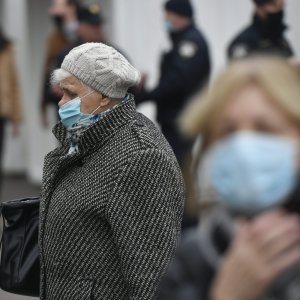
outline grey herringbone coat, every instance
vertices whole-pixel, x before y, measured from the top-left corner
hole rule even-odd
[[[180,233],[180,227],[184,200],[183,183],[180,171],[172,150],[158,129],[144,116],[136,112],[133,97],[129,101],[116,108],[84,132],[79,141],[79,153],[67,155],[69,145],[65,130],[61,124],[57,125],[53,132],[63,145],[49,153],[45,159],[40,216],[41,286],[41,300],[48,300],[130,300],[155,299],[158,284],[175,251]]]

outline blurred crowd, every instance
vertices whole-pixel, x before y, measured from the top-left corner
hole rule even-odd
[[[300,63],[291,43],[286,36],[287,25],[284,18],[285,0],[253,0],[253,17],[248,26],[229,41],[227,52],[228,64],[222,74],[215,80],[211,80],[211,51],[205,36],[194,20],[194,10],[189,0],[171,0],[164,3],[165,29],[171,43],[170,51],[161,54],[158,82],[153,89],[147,88],[147,74],[142,74],[140,82],[130,89],[137,105],[151,100],[157,108],[156,118],[162,132],[172,148],[182,170],[186,186],[186,202],[182,225],[183,239],[176,256],[161,284],[158,299],[193,300],[199,299],[230,300],[281,299],[292,300],[300,299],[300,207],[298,203],[300,196],[299,176],[300,144]],[[53,105],[58,113],[58,103],[64,93],[58,84],[50,85],[51,75],[61,64],[72,48],[88,42],[99,42],[111,45],[124,55],[105,33],[106,20],[100,3],[86,4],[78,0],[53,0],[48,12],[54,26],[48,40],[43,73],[44,79],[40,107],[42,123],[46,128],[49,124],[47,109]],[[14,123],[14,134],[18,135],[18,126],[22,119],[22,108],[15,65],[13,43],[0,31],[0,160],[5,139],[4,130],[6,122]]]

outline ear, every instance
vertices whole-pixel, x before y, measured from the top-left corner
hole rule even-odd
[[[111,98],[110,98],[106,96],[102,96],[100,103],[100,107],[103,107],[108,106],[111,101]]]

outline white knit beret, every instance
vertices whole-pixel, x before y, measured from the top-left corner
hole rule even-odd
[[[77,47],[73,48],[65,58],[61,66],[61,68],[67,71],[76,77],[88,86],[105,95],[112,98],[123,98],[126,94],[128,88],[138,83],[140,79],[140,73],[128,62],[126,58],[115,49],[102,43],[86,43]]]

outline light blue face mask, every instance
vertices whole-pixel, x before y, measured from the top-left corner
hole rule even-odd
[[[266,134],[246,133],[238,133],[222,141],[210,150],[207,156],[210,162],[210,176],[212,186],[220,197],[221,201],[233,211],[247,215],[251,215],[279,205],[286,200],[295,187],[297,178],[297,164],[298,148],[296,143],[291,140],[273,135]]]
[[[165,20],[164,24],[165,26],[165,30],[168,32],[173,32],[174,31],[174,27],[172,23],[168,20]]]
[[[87,96],[94,92],[92,91],[80,97],[76,97],[76,98],[69,101],[62,106],[60,107],[59,112],[60,117],[63,124],[67,129],[71,128],[74,125],[80,122],[80,123],[84,124],[86,120],[87,120],[93,116],[93,114],[100,106],[95,109],[91,114],[85,114],[81,112],[80,108],[82,99]]]

